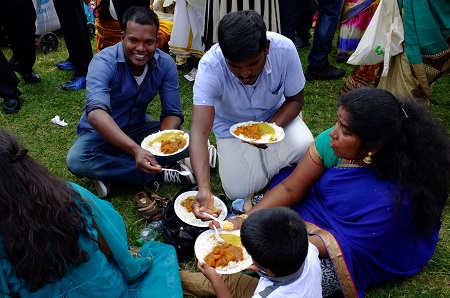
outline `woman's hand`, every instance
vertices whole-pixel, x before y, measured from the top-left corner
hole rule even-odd
[[[233,223],[233,230],[240,230],[243,223],[245,219],[243,218],[238,217],[234,218],[230,218],[226,220],[229,221],[232,223]]]

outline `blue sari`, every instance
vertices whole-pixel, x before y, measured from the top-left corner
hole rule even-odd
[[[401,190],[396,186],[376,176],[370,167],[352,167],[340,164],[340,160],[334,154],[329,146],[329,129],[317,137],[315,142],[316,148],[323,159],[324,165],[328,168],[308,194],[302,201],[293,207],[303,218],[307,225],[308,232],[320,236],[326,247],[335,269],[345,297],[363,297],[367,287],[394,280],[402,277],[413,276],[419,273],[422,267],[427,265],[435,250],[438,241],[439,227],[432,235],[422,236],[416,233],[410,214],[410,207],[409,193]]]
[[[432,256],[437,244],[439,229],[429,236],[420,236],[415,233],[409,213],[410,207],[407,193],[402,196],[394,186],[376,177],[370,168],[330,168],[320,179],[305,199],[300,203],[293,207],[303,218],[308,224],[308,231],[321,237],[325,244],[332,260],[344,293],[345,297],[363,297],[366,287],[408,276],[413,276],[419,273],[422,267],[427,265]],[[400,198],[396,201],[399,194]]]

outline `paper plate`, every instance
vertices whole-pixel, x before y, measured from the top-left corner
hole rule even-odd
[[[216,239],[214,235],[215,234],[214,230],[207,230],[198,236],[195,243],[194,248],[195,254],[197,259],[201,262],[205,262],[204,259],[212,250],[219,242]],[[216,272],[223,274],[230,274],[239,272],[245,269],[250,266],[253,262],[251,257],[243,246],[243,255],[244,259],[239,262],[230,262],[227,267],[220,267],[216,268]],[[219,229],[218,228],[219,234],[234,234],[240,236],[240,230],[231,230],[231,231]]]
[[[158,156],[170,156],[179,153],[187,148],[189,144],[189,134],[181,130],[164,130],[147,136],[141,143],[141,147],[146,150],[150,151],[153,155]],[[165,154],[161,152],[161,141],[168,138],[173,139],[183,138],[186,140],[186,144],[181,148],[174,152],[169,154]]]
[[[175,201],[174,206],[175,212],[178,217],[184,222],[190,225],[200,227],[208,227],[210,222],[211,221],[204,221],[200,219],[196,218],[193,212],[188,212],[186,208],[183,206],[181,204],[183,200],[191,196],[196,196],[198,192],[196,191],[187,191],[178,196]],[[227,207],[223,201],[218,198],[214,196],[214,206],[223,210],[217,219],[224,220],[228,212]]]
[[[261,122],[247,121],[249,122],[243,122],[235,124],[229,128],[230,133],[235,137],[243,141],[255,144],[267,144],[276,143],[280,141],[284,138],[285,134],[283,128],[280,127],[273,123]],[[264,130],[268,131],[273,130],[272,132],[263,133],[260,139],[250,138],[246,137],[241,134],[237,135],[235,131],[238,127],[243,126],[249,126],[253,124],[262,125]]]

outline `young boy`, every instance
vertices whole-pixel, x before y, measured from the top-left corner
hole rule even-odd
[[[200,282],[198,276],[194,277],[195,273],[181,272],[182,285],[185,294],[204,295],[215,295],[219,298],[228,297],[264,297],[268,298],[283,297],[304,297],[309,298],[322,297],[321,278],[321,268],[317,248],[308,242],[306,227],[300,216],[294,211],[286,207],[276,207],[278,208],[263,209],[253,213],[244,222],[241,229],[241,240],[243,245],[252,257],[254,264],[258,270],[259,279],[240,273],[225,276],[224,278],[212,268],[204,263],[198,263],[198,268],[210,282]]]

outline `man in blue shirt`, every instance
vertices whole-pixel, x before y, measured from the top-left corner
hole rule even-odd
[[[294,44],[287,38],[277,33],[267,32],[261,16],[254,11],[248,10],[228,14],[221,19],[218,31],[219,43],[213,46],[201,59],[194,86],[194,102],[190,132],[190,159],[199,189],[194,209],[198,218],[205,218],[196,210],[212,212],[212,199],[208,161],[207,140],[212,128],[217,140],[219,163],[219,172],[223,188],[228,197],[234,199],[244,198],[262,190],[274,175],[281,169],[299,161],[314,138],[303,121],[300,114],[303,105],[305,80],[300,60]],[[283,140],[275,144],[263,145],[253,145],[242,142],[232,136],[229,130],[231,126],[244,121],[262,121],[274,123],[284,128],[285,136]]]
[[[140,146],[141,141],[150,134],[167,129],[179,129],[184,119],[181,109],[177,69],[172,58],[157,48],[157,35],[159,24],[157,15],[147,7],[132,7],[124,14],[125,27],[122,33],[122,42],[107,48],[95,55],[90,64],[87,77],[86,100],[83,114],[77,127],[77,137],[68,153],[67,164],[70,171],[78,176],[93,178],[99,196],[106,196],[108,191],[104,182],[117,182],[138,185],[146,185],[155,179],[155,175],[162,172],[160,164],[164,166],[188,156],[188,150],[166,157],[156,157]],[[162,111],[159,121],[151,121],[146,111],[148,105],[159,92]]]

